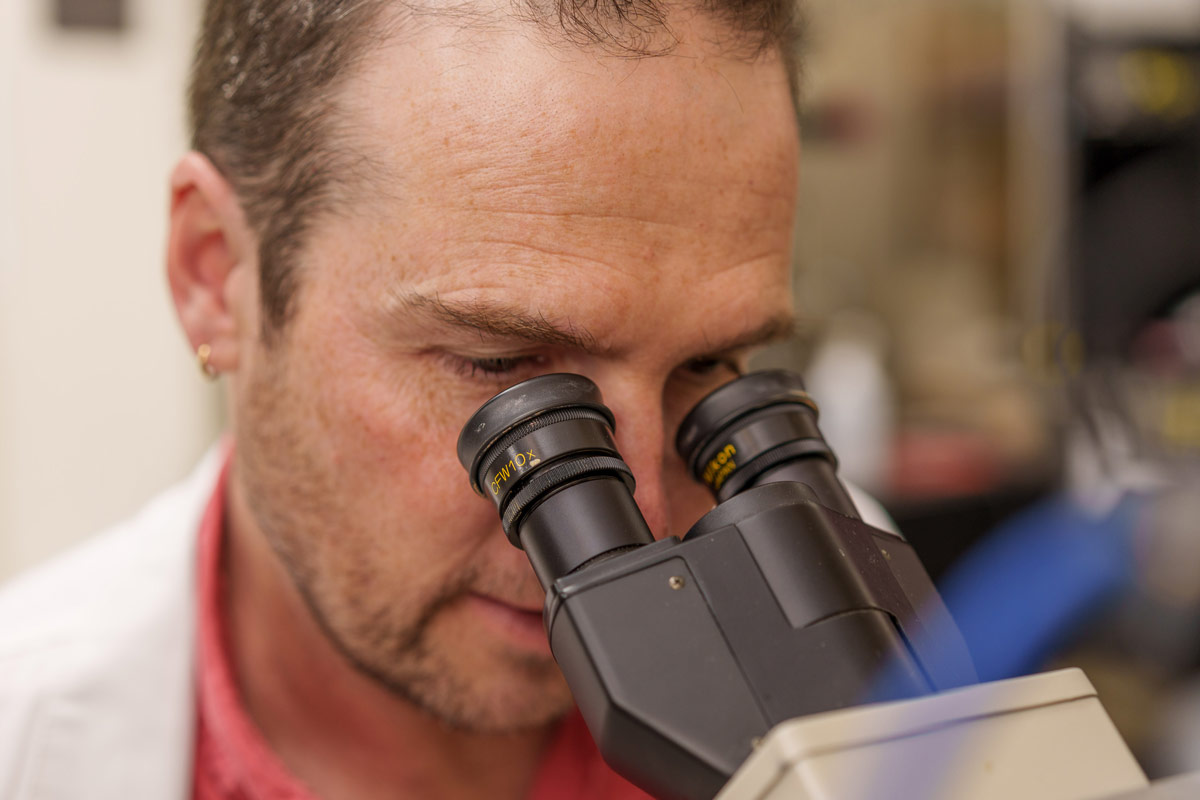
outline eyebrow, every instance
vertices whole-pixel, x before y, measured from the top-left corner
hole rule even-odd
[[[479,300],[462,302],[442,300],[439,296],[408,292],[395,297],[394,314],[415,314],[450,327],[471,331],[483,338],[514,339],[529,343],[566,347],[594,355],[603,355],[608,349],[600,346],[595,336],[588,331],[568,321],[564,324],[556,324],[541,313],[532,314],[508,305]],[[780,313],[753,329],[721,342],[705,342],[710,351],[702,355],[719,354],[781,341],[794,335],[798,323],[790,313]]]
[[[727,341],[718,343],[710,352],[717,354],[752,348],[780,342],[792,337],[797,333],[798,324],[794,315],[784,312],[770,318],[762,324]]]
[[[397,296],[394,313],[413,313],[451,327],[472,331],[484,338],[516,339],[525,342],[572,348],[596,355],[602,350],[591,333],[569,322],[563,325],[553,323],[542,314],[530,314],[506,305],[479,300],[466,302],[446,301],[435,295],[431,296],[410,292]]]

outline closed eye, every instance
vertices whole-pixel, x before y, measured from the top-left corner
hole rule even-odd
[[[491,381],[517,378],[527,372],[531,372],[541,367],[544,362],[544,357],[533,355],[484,357],[476,358],[445,354],[445,358],[452,369],[458,374],[464,377],[485,379]]]
[[[742,375],[743,369],[736,359],[712,356],[693,359],[684,363],[683,369],[697,376],[709,376],[722,369],[726,369],[735,376]]]

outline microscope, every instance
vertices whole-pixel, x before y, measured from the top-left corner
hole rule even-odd
[[[1103,797],[1146,788],[1146,779],[1079,669],[979,685],[965,643],[911,546],[901,536],[866,525],[837,475],[836,458],[819,431],[817,407],[795,373],[771,370],[743,376],[706,396],[683,420],[675,443],[691,474],[710,489],[718,504],[681,538],[654,539],[633,498],[634,478],[613,442],[614,419],[593,382],[576,374],[544,375],[513,386],[486,402],[464,426],[456,450],[476,493],[493,499],[509,542],[525,551],[545,593],[544,620],[550,646],[601,754],[617,772],[656,797],[674,800],[773,798],[954,798],[958,799]]]

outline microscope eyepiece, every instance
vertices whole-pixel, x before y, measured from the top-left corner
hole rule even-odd
[[[493,499],[510,542],[526,550],[544,587],[556,579],[609,552],[654,541],[633,499],[634,479],[613,442],[614,416],[603,404],[600,390],[586,377],[570,374],[555,374],[536,377],[505,390],[484,404],[462,428],[456,451],[476,493]]]
[[[753,486],[780,481],[796,481],[809,486],[826,506],[857,519],[857,510],[836,476],[836,459],[817,427],[818,409],[798,375],[782,370],[755,372],[721,386],[700,402],[681,423],[675,445],[693,477],[707,486],[720,503]]]

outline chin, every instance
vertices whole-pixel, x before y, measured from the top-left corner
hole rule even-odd
[[[470,592],[453,593],[439,601],[427,603],[417,622],[399,621],[380,624],[385,615],[342,603],[332,604],[333,618],[324,613],[329,608],[301,589],[326,638],[357,671],[389,692],[450,727],[482,733],[508,733],[546,726],[567,713],[575,704],[549,647],[539,613],[483,598]]]
[[[465,648],[459,636],[455,647],[447,647],[435,630],[425,630],[426,635],[397,658],[374,660],[380,667],[373,667],[367,659],[354,657],[353,648],[341,648],[360,671],[392,693],[453,728],[482,733],[511,733],[545,726],[562,717],[575,706],[562,674],[547,647],[538,651],[519,639],[487,636],[492,631],[477,631],[469,640],[473,646]]]
[[[505,734],[542,727],[562,717],[573,708],[573,700],[556,666],[552,666],[554,676],[508,675],[502,670],[478,681],[456,681],[444,674],[433,680],[411,682],[400,690],[401,695],[451,727],[481,733]]]
[[[565,716],[573,707],[573,700],[563,684],[561,694],[555,692],[552,696],[542,691],[534,695],[501,697],[482,714],[477,717],[472,728],[477,731],[491,733],[510,733],[543,727]]]
[[[555,721],[574,707],[573,699],[548,645],[540,613],[520,610],[468,594],[449,606],[425,631],[418,649],[425,654],[423,673],[427,679],[410,685],[411,690],[420,694],[419,704],[456,726],[482,732],[503,733],[539,727]]]

